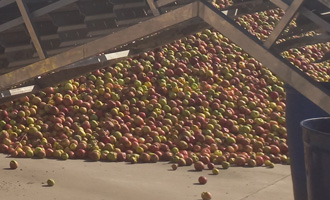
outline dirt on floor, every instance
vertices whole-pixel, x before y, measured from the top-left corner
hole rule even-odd
[[[219,168],[221,172],[217,175],[212,175],[210,170],[205,170],[201,172],[194,171],[193,166],[180,167],[175,171],[171,170],[171,165],[167,162],[161,162],[154,164],[137,164],[101,162],[90,162],[82,160],[70,160],[64,161],[49,159],[16,159],[20,166],[14,170],[9,169],[9,162],[14,159],[0,153],[0,199],[13,200],[42,200],[131,200],[170,200],[200,200],[202,191],[211,192],[214,200],[282,200],[293,199],[292,183],[290,173],[290,166],[286,165],[277,165],[272,169],[261,167],[252,168],[232,167],[226,170]],[[198,177],[204,175],[208,180],[205,185],[198,184]],[[55,185],[51,187],[47,186],[47,179],[51,178],[55,180]]]

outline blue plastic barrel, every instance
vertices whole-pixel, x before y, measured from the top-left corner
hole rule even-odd
[[[306,168],[307,180],[308,200],[321,200],[330,199],[330,172],[329,168],[330,164],[330,120],[329,116],[324,118],[314,118],[305,120],[301,122],[301,124],[303,131],[303,135],[305,158],[305,166]]]
[[[289,148],[289,152],[291,164],[291,172],[293,185],[294,195],[294,200],[307,200],[307,191],[306,174],[304,154],[304,149],[302,133],[302,129],[300,125],[301,121],[311,118],[324,117],[330,116],[325,111],[320,108],[296,90],[287,84],[285,87],[287,96],[286,97],[286,120],[288,136],[287,141]],[[327,86],[327,83],[322,84]]]

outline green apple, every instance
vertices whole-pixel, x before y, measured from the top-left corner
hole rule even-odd
[[[47,185],[50,186],[54,186],[55,185],[55,181],[52,179],[48,179],[47,181]]]

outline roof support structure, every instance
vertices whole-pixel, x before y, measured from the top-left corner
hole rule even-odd
[[[320,0],[320,2],[321,2],[329,8],[330,8],[330,1],[328,0]]]
[[[303,15],[312,21],[316,24],[320,26],[323,29],[328,32],[330,32],[330,23],[323,19],[319,16],[314,13],[303,6],[299,9],[299,14],[301,14]],[[289,5],[288,5],[281,0],[270,0],[271,2],[280,8],[285,10],[288,9]]]
[[[280,35],[286,27],[291,21],[296,14],[298,10],[301,6],[304,1],[305,0],[296,0],[292,2],[292,3],[286,10],[285,14],[271,33],[267,39],[264,43],[264,47],[270,49],[276,41]]]
[[[154,0],[147,0],[147,2],[154,16],[159,16],[160,14],[160,13],[158,9],[155,4]]]
[[[198,2],[193,2],[170,12],[153,18],[106,36],[76,47],[64,52],[51,57],[29,65],[27,66],[0,76],[0,89],[7,89],[13,85],[17,85],[32,78],[57,70],[72,63],[85,59],[121,46],[132,42],[139,38],[141,38],[156,33],[189,20],[192,20],[197,17],[198,7]]]
[[[177,0],[157,0],[155,3],[156,7],[161,7],[167,5],[176,1]]]
[[[323,19],[322,18],[311,11],[303,7],[300,9],[300,13],[307,17],[308,18],[321,27],[326,31],[330,33],[330,23],[329,23]]]
[[[95,70],[100,69],[120,61],[130,56],[142,53],[151,50],[155,48],[166,44],[178,39],[205,29],[206,28],[210,28],[208,24],[199,19],[196,20],[188,21],[181,24],[177,27],[163,31],[153,36],[150,36],[141,40],[123,47],[120,49],[130,49],[118,52],[106,54],[94,57],[78,62],[72,64],[62,68],[58,72],[39,77],[27,83],[28,86],[24,86],[19,88],[16,88],[15,91],[20,91],[13,94],[10,89],[0,92],[0,103],[3,103],[7,101],[13,100],[22,96],[30,94],[47,87],[52,86],[67,80],[77,77],[81,75]],[[32,91],[31,86],[34,86]]]
[[[231,20],[225,15],[221,12],[212,7],[213,6],[203,0],[204,3],[200,3],[199,10],[199,15],[202,19],[227,37],[243,49],[248,53],[266,66],[271,70],[278,76],[283,80],[309,99],[316,104],[321,108],[330,114],[330,92],[324,87],[305,74],[285,60],[279,56],[276,56],[271,53],[264,47],[260,41],[251,36],[248,32]]]
[[[17,99],[18,98],[23,97],[27,95],[32,94],[40,90],[41,89],[39,86],[35,85],[31,85],[23,87],[7,90],[0,92],[0,104]]]
[[[120,49],[134,47],[134,42],[141,41],[141,43],[135,46],[136,52],[145,51],[153,45],[162,45],[156,42],[157,38],[161,37],[163,31],[170,33],[175,33],[174,29],[179,27],[190,21],[199,22],[203,21],[216,29],[242,48],[248,53],[266,66],[283,80],[309,99],[330,114],[330,91],[318,83],[274,52],[268,50],[293,16],[301,5],[301,0],[296,0],[287,10],[291,10],[288,14],[278,26],[280,26],[270,39],[264,44],[255,37],[250,34],[230,18],[220,11],[214,8],[210,3],[205,0],[201,0],[186,5],[169,12],[142,22],[104,37],[73,48],[67,51],[45,59],[27,66],[0,76],[0,89],[7,89],[14,85],[18,85],[39,76],[46,78],[51,72],[60,71],[64,67],[71,64],[91,57],[103,52],[109,52]],[[181,34],[174,35],[173,37],[168,37],[167,40],[173,40]],[[144,41],[153,41],[145,45],[140,44]],[[85,71],[94,69],[90,66],[87,66]],[[200,28],[206,25],[201,23]],[[70,73],[74,74],[72,68]],[[160,37],[152,37],[156,35]]]
[[[13,89],[7,90],[0,92],[0,104],[9,101],[34,93],[47,87],[49,87],[70,79],[75,78],[83,74],[99,69],[106,67],[104,66],[115,64],[121,60],[126,58],[130,55],[130,51],[127,50],[113,53],[105,54],[100,55],[81,62],[74,63],[65,67],[58,72],[49,74],[48,76],[38,77],[32,82],[29,85]]]
[[[286,50],[293,48],[295,48],[307,45],[311,45],[317,43],[324,43],[330,41],[330,35],[328,34],[323,34],[319,35],[313,36],[308,36],[304,37],[291,39],[280,43],[273,46],[273,49],[278,53],[280,53]]]
[[[75,63],[66,67],[58,72],[49,74],[50,75],[39,77],[36,80],[35,78],[36,86],[37,84],[40,88],[44,88],[52,86],[67,80],[69,80],[92,71],[94,71],[116,63],[122,60],[122,59],[126,59],[130,54],[130,50],[123,50],[125,51],[121,51],[107,54],[103,54],[92,58],[87,61]]]
[[[4,7],[10,4],[15,2],[15,0],[1,0],[0,3],[0,8],[3,7]]]
[[[271,2],[280,8],[285,10],[290,6],[288,5],[283,1],[281,0],[270,0],[270,2]]]
[[[62,7],[73,3],[79,1],[77,0],[60,0],[58,1],[53,3],[37,10],[31,13],[31,18],[35,18],[51,12],[57,9]],[[22,16],[7,22],[0,25],[0,32],[1,32],[19,25],[24,23]]]
[[[174,41],[175,40],[180,39],[187,36],[198,32],[210,27],[209,24],[208,24],[203,21],[199,19],[195,19],[197,20],[191,20],[183,23],[179,25],[174,28],[168,29],[149,37],[142,40],[135,41],[135,43],[130,44],[124,47],[124,49],[129,49],[134,53],[132,54],[137,54],[152,50],[158,47]]]
[[[16,0],[18,7],[23,18],[23,20],[30,35],[32,41],[40,59],[44,59],[47,57],[46,53],[43,48],[40,42],[40,39],[36,31],[35,27],[33,23],[29,12],[26,3],[22,0]]]

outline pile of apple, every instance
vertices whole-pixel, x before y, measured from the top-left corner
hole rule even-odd
[[[324,62],[320,63],[315,63],[315,61],[320,60],[326,52],[330,52],[330,42],[325,43],[320,43],[312,45],[303,46],[298,48],[289,49],[288,51],[284,51],[281,55],[297,67],[315,80],[321,82],[328,82],[330,79],[330,66],[329,61]],[[236,22],[245,29],[249,31],[251,34],[256,36],[259,40],[264,41],[266,40],[277,24],[285,13],[283,9],[277,8],[258,12],[237,17]],[[293,19],[283,33],[283,37],[276,42],[278,43],[283,42],[286,40],[307,36],[313,36],[318,34],[313,31],[308,32],[300,35],[286,36],[290,29],[296,27],[295,19]]]
[[[236,23],[238,24],[248,31],[253,35],[255,35],[258,39],[262,41],[266,40],[276,25],[280,20],[285,13],[283,9],[278,8],[276,9],[272,9],[264,11],[257,12],[252,14],[248,14],[241,16],[240,16],[236,19]],[[294,21],[292,21],[289,26],[294,26]]]
[[[288,163],[288,147],[286,143],[287,132],[285,126],[285,94],[282,82],[267,69],[220,33],[208,30],[186,37],[152,51],[144,53],[116,64],[44,90],[34,95],[24,97],[16,101],[12,101],[0,106],[0,152],[9,154],[14,157],[29,157],[65,159],[72,158],[111,161],[145,162],[170,161],[183,165],[191,165],[196,162],[220,164],[224,162],[240,166],[261,166],[266,161],[274,163]]]
[[[299,68],[299,69],[307,74],[315,80],[319,81],[320,82],[329,82],[330,78],[330,62],[326,61],[321,63],[316,63],[314,62],[322,58],[325,53],[330,51],[330,42],[327,43],[321,43],[313,45],[308,45],[303,47],[292,49],[289,50],[282,53],[283,58],[284,57],[293,64]]]
[[[286,143],[287,133],[285,126],[285,97],[284,84],[266,68],[217,31],[208,30],[183,38],[172,43],[107,67],[43,90],[34,95],[24,97],[0,106],[0,152],[9,154],[14,157],[24,157],[53,158],[65,160],[71,158],[110,161],[144,162],[173,161],[177,166],[192,165],[198,170],[218,164],[228,169],[229,165],[246,166],[268,166],[273,167],[273,163],[289,163],[288,148]],[[282,53],[289,61],[318,81],[329,81],[329,62],[314,64],[330,49],[330,42],[291,49]],[[284,13],[280,8],[246,15],[236,19],[238,23],[262,40],[266,39]],[[222,5],[221,9],[231,5],[232,1],[212,1],[216,5]]]
[[[233,0],[212,0],[211,3],[214,7],[220,10],[222,10],[231,6],[235,3],[234,2]]]

